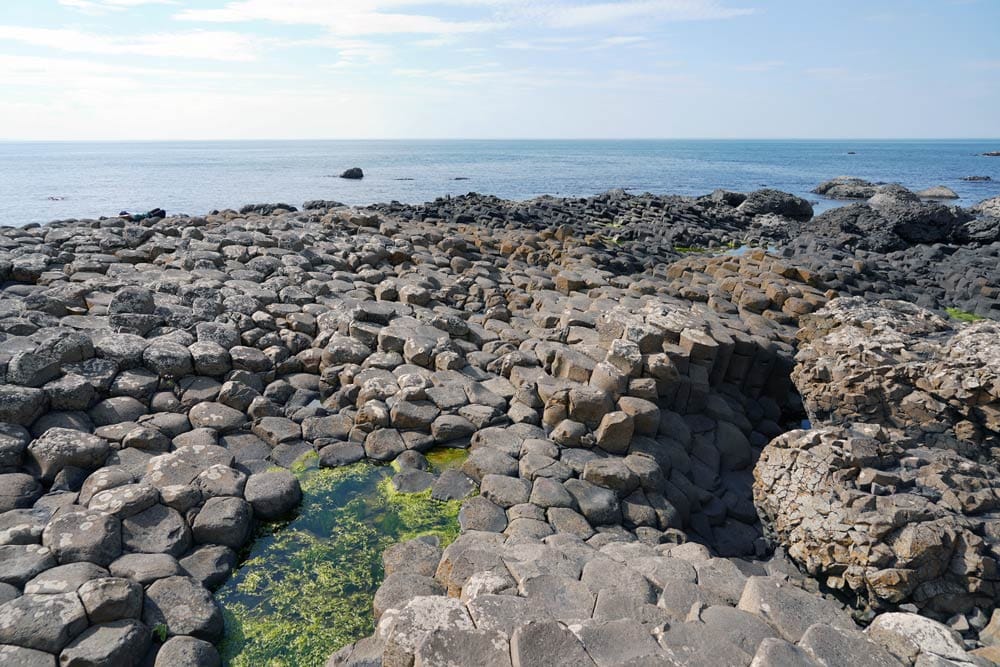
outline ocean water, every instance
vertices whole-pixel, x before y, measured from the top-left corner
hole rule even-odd
[[[746,191],[770,186],[818,201],[818,211],[837,205],[809,193],[819,182],[838,175],[852,175],[875,181],[898,182],[915,190],[942,183],[958,192],[963,206],[1000,194],[1000,159],[981,156],[986,151],[1000,150],[1000,140],[813,141],[809,140],[488,141],[329,141],[0,143],[0,225],[19,226],[34,222],[117,214],[120,210],[145,211],[159,206],[171,213],[202,214],[214,209],[235,208],[248,203],[283,202],[298,206],[308,199],[331,199],[354,205],[395,200],[413,203],[474,191],[518,200],[542,195],[587,196],[614,188],[643,192],[701,195],[718,188]],[[363,181],[346,181],[335,176],[354,165],[365,169]],[[983,183],[962,181],[965,176],[990,176],[994,181]]]

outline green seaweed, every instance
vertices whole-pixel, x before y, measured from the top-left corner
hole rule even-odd
[[[260,525],[242,564],[215,596],[225,610],[226,634],[220,648],[225,664],[237,667],[305,667],[323,665],[330,653],[374,631],[371,600],[383,577],[381,554],[389,545],[431,533],[447,544],[458,535],[457,516],[461,501],[440,502],[430,498],[430,492],[403,495],[391,486],[392,467],[363,462],[341,468],[316,470],[305,468],[297,470],[303,488],[303,503],[295,519]],[[467,451],[431,452],[432,469],[459,466]]]
[[[969,323],[986,319],[984,317],[971,312],[965,311],[958,308],[952,307],[950,308],[946,308],[945,311],[951,319],[962,322]]]
[[[436,472],[459,467],[463,464],[468,457],[469,453],[467,449],[440,447],[427,453],[426,456],[432,467]]]

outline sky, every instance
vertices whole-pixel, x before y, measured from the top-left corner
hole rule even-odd
[[[18,140],[151,140],[385,138],[1000,138],[1000,0],[0,0],[0,138]]]

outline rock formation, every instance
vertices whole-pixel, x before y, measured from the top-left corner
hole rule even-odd
[[[387,576],[374,602],[379,632],[333,656],[333,664],[557,664],[834,664],[845,655],[889,665],[934,656],[972,661],[993,604],[992,449],[997,443],[995,321],[957,329],[933,312],[873,302],[937,281],[931,307],[971,304],[983,316],[1000,312],[996,265],[1000,244],[960,233],[977,214],[889,197],[840,215],[895,221],[889,246],[848,252],[831,239],[870,234],[813,214],[807,201],[771,190],[744,195],[720,191],[699,199],[613,193],[587,199],[508,202],[473,194],[414,206],[392,204],[352,210],[333,202],[255,205],[202,217],[65,221],[0,231],[0,656],[14,664],[211,664],[224,625],[209,590],[227,577],[255,523],[292,512],[302,495],[292,469],[305,460],[333,467],[362,459],[412,461],[434,446],[469,448],[463,469],[433,480],[406,466],[395,487],[465,500],[458,518],[463,535],[442,553],[404,544],[413,561],[387,553]],[[800,484],[811,484],[848,521],[858,516],[884,520],[885,498],[919,498],[892,516],[913,520],[888,542],[882,525],[821,538],[811,527],[818,507],[798,500]],[[925,617],[896,612],[866,636],[841,601],[824,595],[793,563],[828,585],[863,597],[880,610],[909,599]],[[965,635],[940,625],[925,616],[960,611]],[[948,219],[944,236],[924,234],[926,213]],[[935,275],[919,259],[929,252],[951,253]],[[807,410],[825,429],[794,435]],[[770,464],[791,453],[810,468]],[[786,547],[771,554],[771,536]]]

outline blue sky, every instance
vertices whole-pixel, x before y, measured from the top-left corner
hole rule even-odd
[[[1000,0],[1,0],[0,5],[0,138],[21,139],[476,138],[801,137],[1000,137]]]

